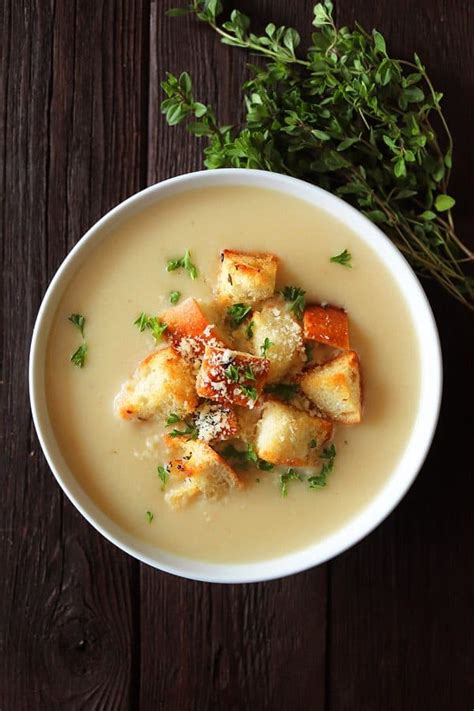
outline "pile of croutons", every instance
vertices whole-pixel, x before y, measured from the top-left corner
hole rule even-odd
[[[191,297],[160,315],[168,345],[148,355],[140,364],[130,380],[125,383],[116,399],[117,414],[124,419],[148,420],[154,418],[163,422],[183,422],[186,428],[162,435],[171,455],[165,468],[167,474],[166,501],[173,507],[180,507],[198,495],[214,499],[243,484],[243,479],[219,452],[223,442],[231,440],[251,448],[258,459],[271,465],[317,466],[321,449],[332,437],[335,423],[354,424],[361,421],[361,392],[359,359],[355,351],[350,350],[348,315],[343,309],[326,305],[301,305],[298,309],[275,289],[278,261],[274,255],[223,250],[213,304],[219,316],[211,322],[202,306]]]

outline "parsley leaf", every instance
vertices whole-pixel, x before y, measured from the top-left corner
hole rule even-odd
[[[298,390],[298,385],[294,383],[272,383],[264,386],[264,391],[269,394],[273,394],[277,397],[285,401],[289,401],[291,399],[297,394]]]
[[[249,365],[244,369],[243,373],[243,376],[248,380],[255,381],[256,379],[253,369],[251,365]]]
[[[157,465],[157,473],[162,483],[161,488],[162,492],[164,490],[169,480],[169,473],[168,469],[164,466],[159,465],[158,467]]]
[[[238,383],[240,378],[239,370],[236,366],[231,364],[224,371],[224,373],[229,380],[233,382]]]
[[[233,305],[227,309],[227,314],[230,320],[232,328],[237,328],[245,319],[252,311],[251,307],[246,305],[242,303],[238,303]]]
[[[181,296],[181,292],[177,291],[171,291],[169,295],[169,300],[171,304],[175,305],[179,300]]]
[[[170,436],[174,438],[176,437],[187,436],[189,440],[187,441],[197,439],[198,435],[198,429],[193,425],[185,421],[184,420],[185,427],[182,431],[175,428],[174,430],[170,432]]]
[[[151,524],[154,518],[154,514],[150,511],[146,511],[146,518],[148,523]]]
[[[288,485],[290,481],[298,480],[302,480],[302,475],[297,472],[291,467],[284,472],[280,474],[279,480],[280,492],[283,497],[286,497],[288,494]]]
[[[289,302],[289,307],[297,319],[302,319],[305,306],[305,291],[299,287],[291,286],[285,286],[280,292],[284,299]]]
[[[336,456],[336,449],[333,443],[330,447],[324,449],[320,455],[320,459],[325,460],[319,474],[308,478],[309,488],[313,489],[326,487],[327,482],[327,478],[333,470]]]
[[[83,368],[85,364],[88,347],[86,343],[82,343],[77,349],[70,357],[71,362],[76,366],[80,368]]]
[[[256,464],[258,463],[258,456],[254,448],[251,444],[247,444],[247,450],[246,454],[247,460],[252,462]]]
[[[85,322],[86,320],[84,316],[80,314],[71,314],[68,318],[68,319],[71,323],[77,327],[83,338],[84,336],[84,330]]]
[[[161,340],[163,333],[168,329],[167,325],[163,323],[156,317],[149,317],[146,313],[142,312],[137,318],[134,323],[138,328],[140,332],[144,332],[146,330],[150,330],[153,337],[157,342]]]
[[[310,448],[313,449],[317,447],[317,440],[314,438],[310,440],[309,445]]]
[[[304,347],[305,349],[306,358],[307,362],[311,362],[313,360],[314,356],[313,354],[314,350],[314,345],[312,344],[307,342]]]
[[[169,426],[181,421],[182,419],[178,414],[174,413],[170,413],[166,420],[166,426]]]
[[[262,357],[266,357],[268,350],[274,345],[268,337],[266,337],[263,344],[261,345],[260,349]]]
[[[166,267],[166,271],[170,272],[176,270],[180,268],[184,268],[187,272],[190,278],[194,281],[198,276],[198,271],[196,266],[192,263],[190,251],[187,249],[183,257],[168,260]]]
[[[352,268],[351,262],[352,256],[345,248],[344,251],[339,254],[335,256],[331,257],[329,261],[333,263],[337,263],[348,268]]]
[[[271,471],[275,466],[271,463],[259,458],[254,448],[251,444],[248,444],[246,450],[238,450],[234,445],[228,445],[222,452],[222,456],[226,459],[235,460],[238,466],[244,467],[249,462],[256,465],[261,471]]]
[[[256,388],[251,386],[248,386],[244,384],[241,384],[241,389],[243,393],[247,398],[251,400],[256,401],[258,397],[258,393]]]
[[[251,321],[250,321],[246,327],[245,331],[247,339],[250,340],[252,339],[255,325],[253,320]]]

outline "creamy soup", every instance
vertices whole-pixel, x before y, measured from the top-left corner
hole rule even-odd
[[[416,336],[402,293],[374,252],[343,224],[310,204],[275,191],[241,187],[197,189],[162,201],[124,221],[99,244],[71,280],[57,311],[48,344],[46,375],[48,408],[56,438],[70,468],[85,491],[112,520],[143,541],[187,557],[219,562],[245,562],[278,556],[321,540],[359,513],[384,484],[403,451],[414,422],[419,395],[419,360]],[[279,488],[280,467],[270,471],[247,470],[244,474],[245,486],[218,501],[198,500],[180,511],[167,507],[156,468],[167,458],[161,444],[162,422],[121,421],[114,413],[114,397],[140,361],[155,348],[150,332],[140,333],[134,323],[140,311],[156,315],[168,308],[170,290],[210,302],[222,248],[272,252],[280,258],[277,288],[290,284],[306,289],[308,303],[328,302],[345,308],[349,312],[351,345],[359,354],[363,372],[364,410],[361,425],[337,425],[334,442],[337,450],[335,465],[325,488],[310,490],[305,482],[291,481],[285,498]],[[69,358],[80,342],[80,333],[67,319],[72,312],[86,317],[85,335],[89,349],[84,369],[75,368]],[[167,259],[181,256],[188,247],[200,274],[195,282],[182,270],[167,273],[165,267]],[[328,261],[346,248],[352,255],[352,269]]]

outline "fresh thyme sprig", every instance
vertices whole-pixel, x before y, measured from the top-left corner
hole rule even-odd
[[[335,25],[332,2],[327,0],[314,6],[312,43],[304,57],[296,54],[300,39],[295,29],[268,24],[262,36],[251,33],[249,18],[237,10],[232,12],[228,21],[218,24],[222,3],[218,0],[193,0],[190,4],[169,13],[175,15],[191,13],[211,26],[226,44],[259,53],[266,59],[265,65],[252,68],[253,77],[244,84],[246,120],[242,127],[220,126],[212,108],[194,99],[191,79],[185,71],[178,78],[169,73],[162,85],[167,97],[161,105],[170,126],[192,117],[187,127],[194,135],[208,139],[204,161],[207,168],[244,167],[270,170],[297,176],[331,191],[351,203],[385,231],[421,275],[434,278],[455,298],[470,308],[474,308],[474,279],[466,274],[464,268],[474,257],[455,232],[451,210],[456,201],[447,193],[452,165],[453,141],[440,104],[442,95],[435,90],[424,66],[416,54],[413,61],[397,60],[389,57],[383,36],[375,30],[369,33],[357,24],[353,30]],[[433,123],[440,124],[440,133],[435,130]]]

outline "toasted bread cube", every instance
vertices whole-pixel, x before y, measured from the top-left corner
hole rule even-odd
[[[322,365],[316,367],[304,374],[300,382],[300,387],[309,399],[315,404],[319,411],[332,420],[348,424],[355,424],[361,421],[361,381],[359,360],[357,354],[353,351],[348,351],[343,353]]]
[[[189,440],[185,437],[172,437],[165,435],[164,440],[175,457],[168,466],[170,478],[169,487],[165,495],[166,502],[171,506],[176,508],[184,505],[199,493],[208,499],[216,499],[220,498],[234,488],[241,488],[242,485],[236,473],[219,454],[206,443],[199,440]]]
[[[254,356],[250,354],[225,348],[207,346],[196,381],[196,390],[200,396],[216,401],[224,405],[239,405],[250,408],[254,407],[268,376],[269,363],[267,359]]]
[[[303,322],[304,334],[304,338],[308,340],[313,340],[343,350],[349,350],[350,346],[349,341],[349,322],[347,313],[342,309],[330,306],[326,306],[310,305],[305,308]]]
[[[164,414],[175,412],[184,415],[194,411],[198,404],[198,399],[195,387],[195,377],[187,362],[171,347],[153,352],[140,363],[131,379],[124,384],[115,401],[115,407],[119,416],[124,419],[134,419],[147,420],[158,414]]]
[[[184,508],[188,503],[200,493],[200,489],[197,483],[193,477],[188,476],[167,491],[166,492],[164,497],[167,504],[174,509]],[[171,463],[170,468],[172,470],[175,463]]]
[[[275,382],[282,379],[289,372],[296,372],[304,366],[305,356],[302,331],[300,326],[285,306],[276,302],[265,307],[259,312],[255,312],[252,317],[253,323],[252,349],[255,354],[261,355],[263,351],[265,342],[271,342],[270,348],[265,349],[265,356],[270,362],[268,382]]]
[[[237,417],[238,425],[238,438],[249,445],[255,443],[257,425],[261,417],[262,408],[258,405],[252,409],[241,407],[235,407],[235,413]]]
[[[220,441],[231,439],[237,436],[239,429],[239,425],[237,417],[234,411],[228,407],[224,407],[217,402],[207,401],[199,406],[195,414],[194,424],[198,432],[198,439],[207,442],[215,440]]]
[[[214,325],[210,323],[197,301],[191,297],[181,303],[167,310],[160,316],[160,320],[167,325],[166,335],[182,356],[191,361],[201,358],[207,344],[219,346],[227,345]]]
[[[266,253],[248,253],[230,250],[223,250],[221,254],[221,264],[216,287],[218,301],[225,305],[241,302],[251,304],[269,297],[274,293],[278,260],[274,255]]]
[[[316,463],[318,450],[332,435],[333,428],[330,422],[301,411],[289,405],[274,401],[269,401],[264,405],[262,417],[259,423],[256,444],[257,453],[260,458],[275,464],[291,466],[310,466]]]

